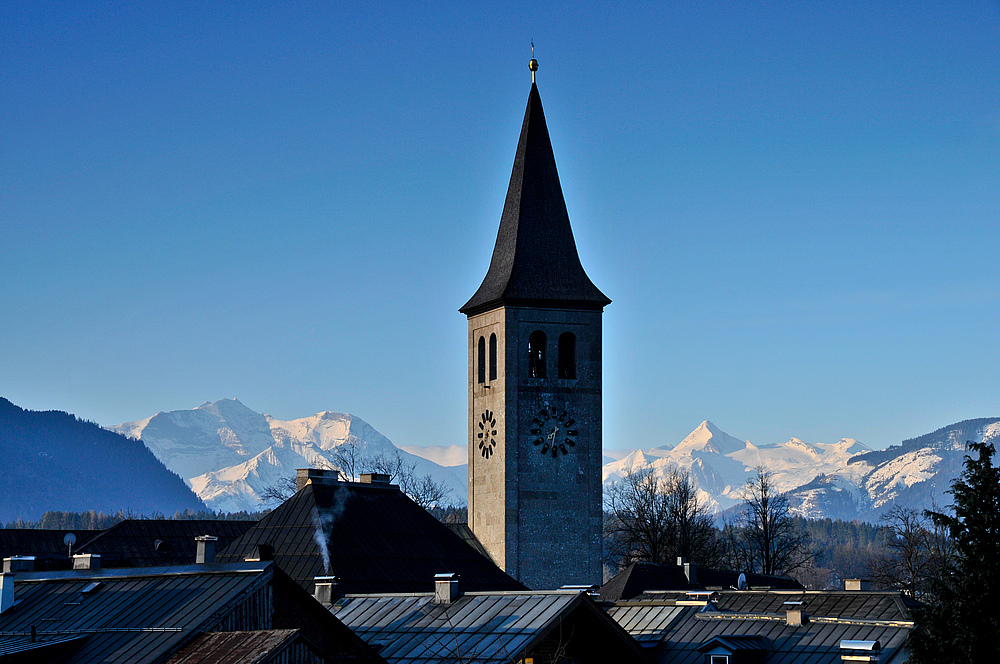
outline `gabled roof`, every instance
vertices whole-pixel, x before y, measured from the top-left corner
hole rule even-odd
[[[68,569],[71,565],[68,547],[63,541],[67,534],[74,533],[76,546],[101,533],[101,530],[65,529],[53,530],[31,529],[0,529],[0,559],[15,556],[35,556],[35,570]]]
[[[241,565],[194,565],[185,567],[24,573],[15,575],[15,605],[0,615],[0,644],[22,640],[36,630],[36,642],[47,643],[67,637],[84,637],[65,661],[74,663],[114,661],[160,662],[195,633],[210,629],[225,616],[225,610],[259,589],[265,589],[272,576],[273,565],[245,563]]]
[[[254,526],[254,521],[159,519],[126,519],[99,533],[84,542],[78,542],[74,552],[101,554],[103,567],[144,567],[191,564],[195,562],[196,550],[195,536],[208,535],[217,537],[216,550],[220,550]]]
[[[15,605],[0,615],[0,652],[23,653],[30,646],[32,662],[55,661],[36,649],[65,647],[71,651],[59,664],[114,662],[160,664],[200,633],[221,630],[297,629],[325,652],[338,654],[361,661],[382,662],[367,645],[332,616],[323,606],[269,562],[241,564],[219,563],[151,568],[130,568],[23,573],[14,575]]]
[[[674,565],[643,562],[637,562],[629,565],[602,586],[600,590],[600,599],[607,601],[614,601],[634,598],[649,590],[683,590],[716,587],[726,589],[736,586],[739,575],[738,572],[697,567],[697,583],[689,583],[681,567]],[[746,574],[749,588],[792,589],[804,589],[800,583],[791,578],[757,574]]]
[[[240,561],[253,556],[259,544],[271,547],[275,563],[305,589],[312,591],[315,576],[337,576],[339,591],[346,593],[371,592],[422,592],[433,590],[433,578],[436,573],[452,572],[460,574],[464,587],[476,590],[523,590],[524,586],[513,579],[392,485],[340,482],[332,485],[307,484],[291,498],[269,514],[217,556],[220,561]]]
[[[435,604],[433,594],[349,596],[340,600],[333,608],[337,618],[371,644],[382,646],[378,653],[392,664],[419,664],[445,661],[516,662],[535,653],[536,657],[558,651],[573,661],[648,662],[640,646],[599,608],[585,593],[577,591],[526,591],[494,593],[466,593],[449,604]]]
[[[533,82],[529,96],[499,230],[489,270],[478,290],[459,311],[471,315],[505,305],[583,309],[600,309],[611,302],[589,279],[580,262],[559,180],[554,157],[537,88]]]
[[[650,593],[639,599],[609,603],[606,607],[609,615],[647,647],[654,648],[654,658],[663,664],[702,664],[710,643],[720,638],[732,646],[740,639],[758,638],[766,651],[760,660],[763,664],[815,664],[840,662],[839,645],[841,640],[878,640],[884,647],[879,661],[883,663],[904,661],[905,653],[903,646],[914,625],[905,599],[899,593],[862,591],[723,591],[714,591],[709,611],[689,601],[691,597],[685,592]],[[784,602],[799,602],[809,621],[802,625],[792,626],[787,624]]]

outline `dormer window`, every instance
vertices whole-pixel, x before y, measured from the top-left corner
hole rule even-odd
[[[546,345],[547,341],[546,336],[543,331],[537,330],[530,334],[528,341],[528,376],[531,378],[542,379],[546,378]]]

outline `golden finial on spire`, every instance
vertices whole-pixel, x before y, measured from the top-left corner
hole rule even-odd
[[[532,57],[529,63],[529,68],[532,73],[532,83],[535,84],[535,73],[538,69],[538,63],[534,56],[534,45],[532,39],[531,45],[532,53]]]

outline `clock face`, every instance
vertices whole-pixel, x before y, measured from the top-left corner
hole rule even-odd
[[[477,435],[478,441],[478,446],[481,454],[485,459],[489,459],[494,453],[496,445],[496,438],[497,434],[496,425],[496,419],[492,411],[487,410],[482,413],[478,423],[478,430]]]
[[[542,455],[550,455],[555,458],[559,456],[568,454],[570,448],[575,447],[578,432],[576,420],[565,411],[554,408],[543,408],[533,419],[529,431],[535,437],[533,443]]]

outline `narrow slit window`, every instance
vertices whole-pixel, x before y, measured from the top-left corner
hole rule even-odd
[[[477,373],[478,383],[485,383],[486,379],[486,349],[485,338],[481,336],[478,342]]]
[[[546,345],[547,341],[546,336],[542,331],[536,330],[530,334],[528,341],[528,373],[530,378],[546,378]]]
[[[497,337],[495,333],[491,335],[489,342],[489,380],[492,381],[497,379],[497,355],[498,351],[497,344]]]
[[[566,332],[559,337],[558,346],[558,366],[559,378],[564,379],[574,379],[577,377],[576,370],[576,338],[574,334],[570,332]]]

